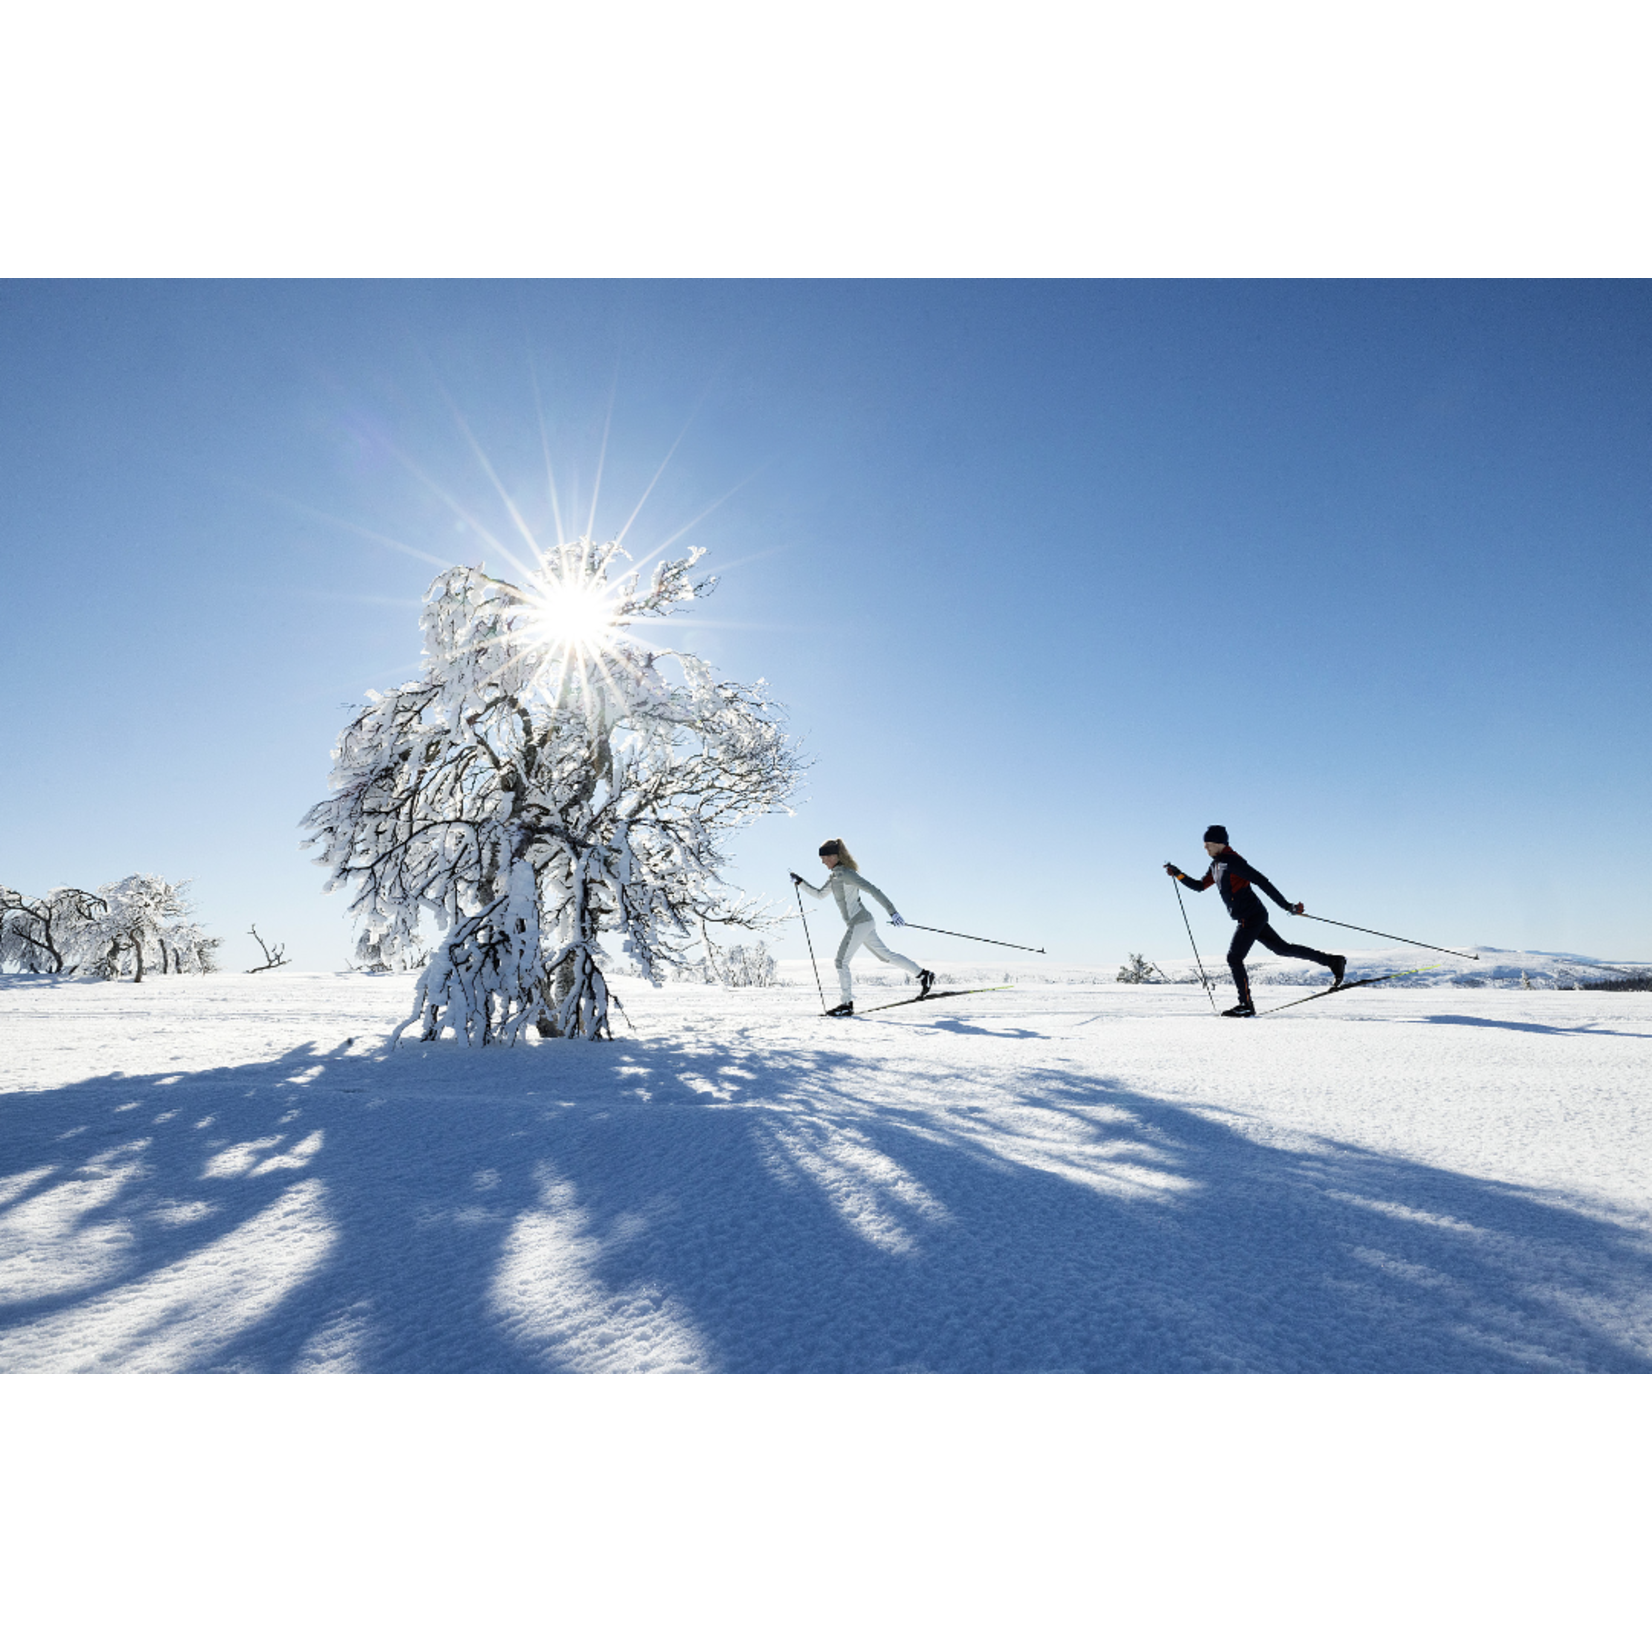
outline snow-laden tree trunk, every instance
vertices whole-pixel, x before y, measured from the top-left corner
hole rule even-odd
[[[642,640],[646,626],[711,593],[715,583],[689,577],[703,550],[658,565],[646,587],[637,573],[610,580],[621,546],[582,539],[543,551],[532,576],[515,586],[472,568],[452,568],[431,584],[423,614],[426,668],[418,680],[367,701],[336,747],[332,795],[304,817],[333,887],[354,886],[361,961],[378,965],[420,953],[420,922],[434,920],[444,934],[418,979],[413,1016],[427,1040],[449,1030],[470,1045],[514,1041],[529,1024],[544,1037],[611,1037],[603,936],[615,937],[645,977],[657,983],[680,966],[707,924],[757,928],[767,917],[721,881],[726,836],[759,814],[785,806],[801,766],[764,686],[719,682],[702,659]]]

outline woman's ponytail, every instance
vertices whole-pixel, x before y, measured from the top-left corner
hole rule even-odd
[[[858,865],[840,838],[834,838],[823,842],[818,851],[819,856],[834,855],[838,858],[840,864],[853,871],[858,871]]]

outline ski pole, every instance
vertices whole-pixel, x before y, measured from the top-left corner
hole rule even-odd
[[[1017,944],[940,929],[908,922],[903,926],[912,928],[999,946],[1017,950],[1024,950],[1041,954],[1045,952],[1044,948],[1033,948]]]
[[[1201,979],[1211,1003],[1213,1013],[1217,1013],[1213,991],[1203,969],[1202,962],[1199,956],[1185,908],[1185,904],[1180,894],[1180,882],[1177,878],[1173,883],[1176,896]]]
[[[827,1009],[819,975],[805,914],[801,901],[801,892],[798,882],[794,880],[794,896],[796,897],[811,961],[814,972],[823,1012]]]
[[[1296,915],[1369,934],[1441,952],[1479,962],[1478,955],[1462,953],[1427,943],[1417,942],[1407,938],[1367,929],[1310,913],[1303,912]]]

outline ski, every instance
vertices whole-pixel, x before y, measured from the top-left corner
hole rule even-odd
[[[939,999],[985,992],[993,992],[1014,989],[1014,983],[992,987],[973,989],[955,989],[930,993],[853,1012],[854,1015],[865,1015],[913,1003],[934,1001]],[[823,1012],[828,1018],[831,1012]]]
[[[1261,1015],[1270,1014],[1345,990],[1366,985],[1378,984],[1389,980],[1436,969],[1442,966],[1423,966],[1422,968],[1389,973],[1381,976],[1352,981],[1345,981],[1338,985],[1257,1013]]]

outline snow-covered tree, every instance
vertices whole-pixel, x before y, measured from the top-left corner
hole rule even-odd
[[[58,974],[72,971],[82,956],[81,936],[87,924],[106,906],[97,895],[74,888],[56,888],[43,897],[32,898],[0,885],[0,968],[28,973]]]
[[[207,973],[215,969],[214,955],[219,942],[206,936],[192,918],[186,883],[174,884],[153,874],[137,874],[98,888],[102,910],[88,919],[78,941],[83,955],[82,972],[113,978],[129,973],[140,983],[148,967],[158,968],[161,973]]]
[[[205,973],[214,970],[218,940],[207,936],[192,918],[186,883],[174,884],[154,875],[134,875],[115,883],[102,885],[95,893],[72,887],[58,888],[33,901],[0,886],[0,967],[40,973],[95,975],[109,980],[129,973],[139,982],[149,967],[164,973]]]
[[[333,888],[353,885],[362,963],[386,963],[420,953],[420,918],[433,918],[445,933],[418,979],[413,1014],[427,1040],[449,1027],[470,1044],[514,1041],[529,1024],[543,1036],[611,1036],[601,934],[615,934],[641,974],[656,984],[681,969],[707,924],[757,928],[766,915],[722,882],[723,844],[731,830],[787,802],[801,765],[765,686],[724,682],[696,655],[643,642],[632,627],[663,619],[715,588],[690,574],[704,550],[614,579],[622,546],[583,538],[546,549],[521,585],[457,566],[432,582],[423,611],[425,670],[418,680],[368,700],[336,746],[331,795],[303,819]]]
[[[1136,984],[1154,984],[1156,976],[1163,979],[1162,971],[1158,971],[1158,966],[1150,962],[1141,954],[1131,953],[1125,965],[1120,967],[1116,979],[1119,983]]]

